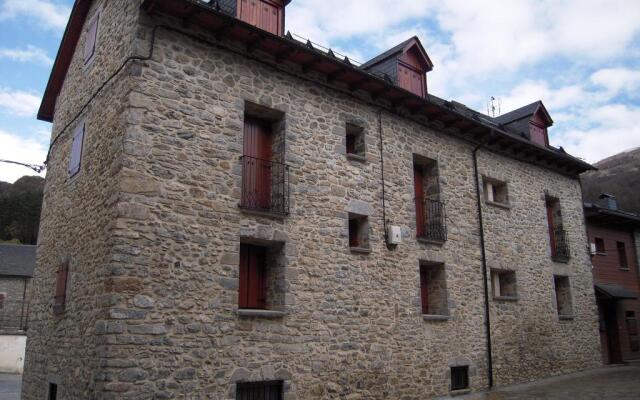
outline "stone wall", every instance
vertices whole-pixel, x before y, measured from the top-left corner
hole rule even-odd
[[[418,398],[449,393],[450,366],[469,365],[472,390],[487,387],[482,270],[471,144],[379,108],[299,74],[268,66],[237,53],[166,29],[158,29],[153,60],[143,63],[139,76],[121,79],[95,105],[96,134],[89,133],[91,168],[70,183],[65,181],[65,144],[58,144],[47,179],[37,274],[38,328],[28,344],[26,400],[40,398],[46,374],[58,374],[65,398],[89,399],[92,391],[97,399],[205,398],[234,399],[236,381],[284,379],[287,399],[340,398]],[[509,183],[510,208],[484,205],[489,268],[517,270],[518,302],[491,302],[496,382],[502,385],[599,365],[596,315],[577,180],[480,150],[480,173]],[[286,218],[252,214],[241,211],[243,119],[249,103],[283,112],[284,161],[290,166],[291,212]],[[284,243],[279,252],[279,295],[284,317],[270,318],[237,315],[240,240],[262,243]],[[438,162],[439,197],[447,206],[448,240],[442,244],[417,242],[413,182],[414,155]],[[420,309],[420,263],[443,264],[446,278],[448,319],[424,320]],[[551,262],[544,200],[546,192],[560,199],[574,255],[566,265]],[[72,305],[63,319],[54,321],[50,311],[54,264],[63,254],[72,257]],[[560,322],[553,301],[553,273],[570,276],[575,319]],[[348,218],[350,212],[368,216],[370,254],[352,253],[348,247]],[[404,242],[391,250],[384,244],[379,122],[382,126],[387,221],[402,228]],[[356,120],[365,129],[365,161],[347,158],[345,146],[346,123]],[[146,48],[153,26],[162,22],[184,29],[181,22],[143,16],[135,48]]]
[[[4,302],[21,302],[25,296],[29,279],[22,277],[16,277],[0,276],[0,293],[5,294]]]
[[[123,134],[133,117],[126,112],[127,81],[136,68],[128,67],[107,85],[78,118],[74,118],[106,79],[118,69],[126,57],[133,54],[135,22],[138,16],[138,3],[124,0],[94,1],[89,12],[89,18],[102,8],[96,56],[91,64],[83,66],[82,53],[85,37],[83,33],[78,44],[55,109],[52,138],[59,137],[53,145],[47,171],[37,253],[37,265],[32,283],[31,307],[22,394],[24,400],[40,400],[45,398],[49,382],[59,382],[58,399],[93,399],[97,386],[109,377],[99,372],[109,348],[96,334],[105,327],[96,324],[96,319],[108,316],[110,296],[106,291],[108,276],[113,274],[113,243],[110,232],[114,228],[117,215],[132,212],[125,204],[116,209],[118,185],[126,185],[126,179],[118,177],[122,164]],[[52,312],[57,268],[63,260],[69,260],[70,267],[65,315],[54,316]],[[70,179],[67,171],[73,130],[84,120],[86,127],[80,173]],[[119,282],[108,281],[118,288]]]

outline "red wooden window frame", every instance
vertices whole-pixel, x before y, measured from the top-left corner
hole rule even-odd
[[[548,231],[549,231],[551,251],[552,257],[555,257],[557,252],[556,250],[556,246],[555,227],[552,206],[553,208],[552,200],[546,200],[546,206],[548,225]]]
[[[629,266],[626,251],[626,247],[624,242],[617,241],[616,245],[617,251],[618,252],[619,266],[621,268],[629,268]]]
[[[539,144],[548,148],[549,144],[547,130],[544,126],[541,126],[530,121],[529,127],[530,133],[530,138],[532,142]]]
[[[400,61],[398,61],[397,74],[398,72],[398,82],[399,86],[417,95],[424,97],[425,95],[426,81],[426,77],[424,73],[414,67]]]
[[[417,237],[423,237],[426,233],[426,221],[425,198],[424,182],[425,176],[424,167],[418,164],[414,164],[414,196],[416,215],[416,231]]]
[[[266,248],[248,244],[241,244],[239,280],[239,296],[238,305],[240,309],[267,309],[266,292],[267,292],[266,271]]]
[[[100,12],[97,12],[95,16],[90,20],[86,33],[85,44],[83,55],[85,65],[92,61],[96,51],[97,37],[100,18]]]
[[[243,173],[243,204],[258,209],[270,209],[271,205],[272,175],[272,130],[269,122],[247,116],[244,122],[244,136],[243,153],[246,157],[244,162],[245,166]]]
[[[65,311],[67,296],[68,275],[69,271],[69,262],[62,262],[59,266],[56,272],[55,289],[54,301],[54,305],[53,309],[55,314],[60,314]]]
[[[428,287],[429,283],[428,274],[429,273],[428,266],[422,265],[420,267],[420,286],[421,302],[421,306],[422,314],[429,314],[429,292]]]
[[[352,247],[359,247],[360,245],[359,235],[360,225],[360,220],[356,218],[352,218],[350,219],[349,220],[349,224],[348,228],[349,232],[349,246]]]
[[[71,152],[69,160],[68,171],[69,177],[73,177],[80,171],[83,149],[83,145],[85,133],[85,122],[79,124],[74,131],[71,148]]]
[[[237,18],[248,23],[271,33],[282,36],[284,32],[284,6],[280,1],[264,0],[239,0],[237,3]]]

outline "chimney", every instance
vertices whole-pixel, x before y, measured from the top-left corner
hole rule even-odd
[[[599,202],[602,207],[612,210],[618,210],[618,206],[616,197],[612,195],[604,193],[602,193],[599,197]]]
[[[285,14],[285,8],[292,0],[236,0],[236,9],[235,17],[243,21],[276,35],[284,36]]]

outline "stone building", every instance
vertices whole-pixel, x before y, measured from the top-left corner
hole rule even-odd
[[[36,247],[31,245],[5,244],[0,244],[0,373],[22,373],[25,353],[27,323],[29,307],[27,299],[30,288],[30,283],[36,264]]]
[[[53,123],[40,234],[23,390],[24,400],[58,397],[66,399],[213,399],[278,398],[419,399],[530,380],[600,365],[598,326],[578,176],[591,166],[548,144],[547,129],[553,122],[540,101],[495,119],[429,94],[426,76],[433,64],[416,37],[363,65],[284,34],[284,3],[277,1],[104,0],[75,2],[38,117]]]
[[[595,289],[600,321],[600,336],[603,361],[608,364],[615,364],[640,359],[640,335],[638,325],[638,318],[640,311],[640,216],[619,209],[616,198],[612,195],[602,194],[597,204],[585,203],[585,214],[587,221],[587,228],[592,258]]]

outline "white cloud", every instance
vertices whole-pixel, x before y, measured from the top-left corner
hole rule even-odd
[[[32,164],[42,164],[46,156],[47,149],[42,143],[31,139],[26,139],[10,133],[0,130],[0,159],[15,161]],[[0,163],[0,181],[13,182],[25,175],[38,175],[34,171],[22,166],[5,163]],[[42,172],[39,176],[45,176]]]
[[[590,122],[590,127],[586,129],[575,129],[571,127],[557,135],[559,140],[567,151],[585,158],[588,162],[595,162],[614,154],[640,146],[640,127],[637,123],[640,118],[640,108],[617,104],[612,104],[587,110],[580,116]]]
[[[632,70],[624,68],[606,68],[597,71],[591,75],[590,80],[595,84],[605,88],[610,95],[614,96],[618,93],[623,91],[633,95],[640,86],[640,70]]]
[[[29,62],[38,63],[47,66],[51,66],[53,63],[53,61],[47,54],[43,49],[33,46],[29,45],[26,49],[18,49],[0,48],[0,58],[6,58],[14,61],[23,62]]]
[[[34,116],[38,109],[41,97],[29,92],[18,90],[12,90],[0,87],[0,110],[3,110],[7,113],[14,116]]]
[[[19,17],[26,17],[37,21],[42,27],[57,30],[62,30],[66,25],[71,10],[68,6],[57,4],[50,0],[5,0],[0,6],[0,19],[7,19]]]

